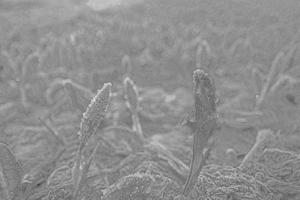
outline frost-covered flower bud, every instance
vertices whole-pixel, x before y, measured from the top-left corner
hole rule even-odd
[[[110,101],[112,83],[105,83],[102,88],[102,89],[98,90],[97,94],[93,97],[89,105],[86,110],[83,114],[83,116],[81,120],[80,128],[81,140],[82,142],[86,142],[89,137],[96,132],[101,122],[104,117],[105,113],[106,112]]]
[[[195,120],[199,122],[200,121],[205,121],[209,119],[207,118],[215,117],[216,109],[216,104],[215,87],[213,79],[210,77],[208,73],[201,69],[198,69],[194,71],[193,76],[194,90],[195,116]]]

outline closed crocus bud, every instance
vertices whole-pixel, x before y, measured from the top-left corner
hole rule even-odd
[[[195,120],[198,121],[205,121],[209,118],[215,116],[216,110],[216,103],[217,101],[215,93],[216,91],[215,86],[213,80],[209,75],[208,73],[201,69],[198,69],[194,71],[193,76],[194,90],[195,116]]]
[[[134,82],[128,77],[127,76],[124,80],[124,85],[126,102],[128,107],[130,110],[132,115],[133,127],[132,127],[135,132],[139,135],[142,140],[144,139],[143,131],[141,126],[138,114],[138,109],[139,105],[138,98],[139,98],[138,94],[138,90]]]
[[[96,132],[102,121],[104,117],[108,107],[110,100],[112,83],[105,83],[102,88],[102,89],[98,90],[97,94],[93,97],[89,105],[83,115],[80,126],[81,142],[85,143],[90,137],[92,135]]]
[[[130,108],[131,112],[137,112],[138,104],[138,90],[136,86],[132,80],[128,77],[127,76],[124,80],[125,96],[125,97],[127,101],[128,107]]]
[[[196,51],[196,67],[199,68],[203,68],[207,69],[209,68],[211,64],[212,54],[211,49],[207,41],[206,40],[202,40],[202,41],[198,43]]]
[[[123,78],[129,77],[131,73],[132,69],[132,63],[131,59],[128,55],[124,55],[121,62],[121,67]]]
[[[74,166],[72,170],[73,183],[77,189],[78,188],[79,188],[80,181],[82,176],[82,172],[80,168],[81,164],[81,160],[82,152],[87,142],[91,136],[95,134],[101,123],[104,117],[108,107],[110,100],[112,83],[105,83],[101,89],[97,91],[97,93],[92,99],[89,105],[83,115],[80,126],[80,142],[76,157],[76,160]],[[79,191],[75,190],[73,195],[74,195]]]
[[[194,120],[191,122],[190,120],[188,123],[193,132],[193,153],[191,165],[189,175],[185,184],[183,195],[187,196],[191,190],[207,158],[203,156],[203,152],[209,140],[213,134],[217,126],[216,100],[215,90],[215,86],[212,78],[205,71],[201,69],[196,69],[193,74],[193,82],[194,86],[193,90],[194,94]]]

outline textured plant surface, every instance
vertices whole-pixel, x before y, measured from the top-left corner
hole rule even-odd
[[[251,199],[255,200],[262,199],[260,200],[269,199],[275,199],[275,195],[272,194],[272,190],[263,183],[257,180],[253,177],[243,172],[236,168],[225,166],[211,165],[207,165],[202,170],[194,188],[189,195],[188,199],[213,199],[217,200],[226,199]]]
[[[116,184],[107,189],[104,194],[103,199],[107,200],[127,199],[140,199],[151,200],[168,199],[172,199],[176,193],[178,194],[179,187],[173,182],[169,179],[159,175],[160,174],[142,173],[139,172],[134,174],[126,176],[123,178]]]
[[[216,104],[215,87],[214,83],[212,79],[206,72],[200,69],[194,71],[193,75],[194,91],[193,89],[194,95],[194,121],[187,121],[187,125],[192,129],[193,135],[193,153],[191,167],[190,171],[189,176],[185,185],[184,192],[187,196],[189,192],[193,187],[195,180],[198,177],[202,167],[204,166],[206,161],[203,151],[217,126],[216,121],[217,116],[216,111]]]
[[[255,161],[251,165],[251,170],[247,170],[247,173],[254,176],[265,184],[268,185],[273,192],[282,196],[282,198],[289,198],[296,197],[299,193],[300,186],[299,175],[299,156],[295,153],[288,151],[282,150],[275,148],[266,148]]]
[[[108,10],[96,12],[86,8],[85,2],[62,0],[43,1],[0,1],[0,200],[82,200],[119,199],[188,200],[259,199],[300,200],[299,164],[300,140],[299,134],[300,104],[299,5],[292,0],[266,0],[243,2],[230,0],[226,1],[162,0],[140,1],[130,5],[121,5]]]
[[[1,154],[0,159],[1,157],[1,185],[2,191],[4,196],[1,196],[5,199],[13,199],[17,192],[20,187],[21,181],[23,174],[22,169],[20,165],[17,161],[15,157],[7,145],[1,142],[0,146]]]

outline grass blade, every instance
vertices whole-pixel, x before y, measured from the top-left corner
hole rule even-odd
[[[23,176],[23,171],[21,167],[16,158],[9,148],[7,144],[0,142],[0,165],[1,171],[3,178],[5,187],[4,189],[8,195],[11,200],[17,193],[19,188],[20,188],[20,184]]]

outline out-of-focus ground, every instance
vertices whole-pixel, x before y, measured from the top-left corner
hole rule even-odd
[[[142,118],[141,122],[147,135],[172,133],[173,129],[192,107],[192,72],[196,67],[196,47],[199,42],[205,40],[209,46],[211,53],[207,70],[215,80],[219,101],[220,126],[216,133],[216,148],[213,153],[214,162],[224,163],[225,153],[228,148],[235,149],[239,158],[243,157],[253,145],[257,131],[262,128],[271,128],[282,133],[281,148],[299,152],[300,92],[300,50],[295,51],[291,67],[285,70],[280,70],[288,61],[283,61],[278,66],[271,83],[275,83],[280,78],[289,77],[291,81],[284,81],[266,93],[258,111],[255,107],[263,86],[267,81],[272,64],[279,52],[285,52],[292,48],[299,46],[300,32],[300,4],[298,0],[221,0],[136,0],[102,1],[92,0],[86,1],[72,0],[0,0],[0,14],[1,84],[0,105],[1,139],[9,143],[18,157],[23,160],[26,170],[41,161],[55,149],[44,134],[47,130],[43,128],[37,118],[51,112],[64,95],[60,84],[62,80],[71,79],[94,92],[105,82],[111,81],[119,85],[122,74],[121,61],[124,55],[130,56],[132,63],[132,78],[138,86],[151,91],[141,104],[147,112],[165,116],[154,122]],[[75,140],[80,120],[74,109],[63,104],[62,108],[53,112],[51,122],[66,139]],[[187,154],[178,156],[188,164]],[[184,147],[190,154],[191,140]],[[166,144],[173,148],[180,138],[172,144]],[[24,67],[29,71],[22,71]]]
[[[236,0],[214,1],[177,0],[167,1],[160,0],[144,1],[102,1],[92,0],[88,1],[54,0],[50,1],[26,0],[0,0],[0,32],[1,44],[4,49],[15,43],[24,42],[28,45],[38,45],[39,41],[44,35],[67,41],[75,45],[74,40],[76,33],[82,41],[82,64],[75,62],[77,55],[59,53],[51,58],[46,58],[49,66],[58,66],[69,65],[81,70],[94,69],[107,71],[110,75],[98,82],[102,83],[116,76],[114,70],[120,66],[121,58],[125,53],[131,56],[133,61],[133,77],[141,87],[162,87],[167,90],[172,91],[177,88],[183,88],[191,92],[191,74],[196,65],[195,46],[198,36],[209,43],[214,58],[210,70],[216,81],[220,99],[226,111],[231,110],[249,111],[253,110],[256,94],[255,88],[251,85],[255,82],[251,76],[252,69],[255,68],[267,75],[271,64],[277,53],[299,38],[299,29],[300,3],[295,0],[279,1],[281,0],[273,0],[240,1]],[[274,100],[274,105],[267,98],[265,107],[272,109],[278,109],[281,103],[286,107],[286,114],[293,125],[298,121],[298,107],[282,101],[281,93],[292,93],[294,101],[298,100],[298,86],[294,85],[293,87],[277,91],[268,98]],[[262,127],[281,125],[275,124],[266,120],[266,125],[258,124]],[[267,111],[266,117],[278,117],[273,110],[270,115]],[[299,65],[299,58],[296,54],[295,65]],[[290,127],[290,123],[282,124],[283,128]],[[277,92],[278,99],[271,97]],[[100,46],[94,47],[98,41]],[[298,130],[294,126],[291,131]],[[284,120],[279,117],[280,121]]]

